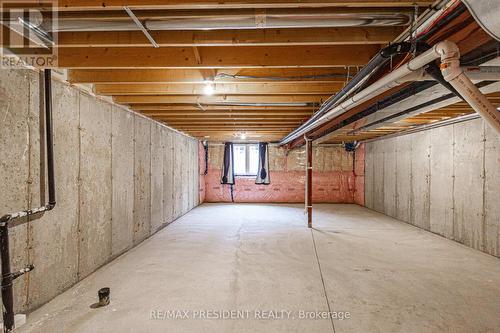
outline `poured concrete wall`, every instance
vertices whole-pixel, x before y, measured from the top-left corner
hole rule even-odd
[[[41,218],[11,229],[11,236],[12,270],[18,270],[29,264],[34,264],[35,270],[16,280],[14,285],[16,312],[25,311],[38,307],[85,277],[98,268],[142,241],[198,204],[198,142],[149,119],[133,113],[111,103],[98,99],[64,83],[53,80],[53,108],[57,206]],[[40,144],[44,142],[40,135],[40,81],[38,73],[28,70],[0,70],[0,193],[0,215],[41,206],[44,201],[40,184],[45,184],[43,166],[40,161]]]
[[[313,151],[313,203],[363,203],[364,192],[363,187],[363,177],[358,183],[357,178],[358,172],[363,176],[363,168],[359,166],[364,164],[364,149],[357,150],[355,163],[354,153],[349,153],[339,146],[314,146]],[[270,185],[255,185],[255,177],[236,177],[233,194],[235,202],[271,202],[294,203],[304,202],[305,190],[305,151],[303,147],[288,152],[283,148],[270,145],[269,152]],[[230,186],[220,184],[221,167],[223,158],[223,145],[214,144],[209,146],[208,173],[204,178],[205,182],[203,194],[204,199],[209,202],[231,202]]]
[[[500,137],[481,119],[470,121],[390,139],[381,140],[366,144],[365,194],[367,207],[404,221],[495,256],[500,256],[500,206],[497,201],[500,196]]]

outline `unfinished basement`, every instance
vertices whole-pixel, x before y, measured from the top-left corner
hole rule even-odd
[[[50,0],[2,0],[0,70],[0,251],[2,320],[0,332],[37,333],[150,333],[293,332],[330,333],[493,333],[500,330],[500,1],[468,0]]]

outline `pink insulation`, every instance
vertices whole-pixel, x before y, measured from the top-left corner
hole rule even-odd
[[[200,141],[198,149],[199,155],[198,153],[199,161],[199,202],[200,204],[204,202],[205,200],[205,195],[206,189],[205,191],[206,186],[205,185],[206,181],[204,173],[205,169],[205,153],[204,148],[202,143]]]
[[[271,185],[255,185],[255,177],[236,177],[236,183],[234,187],[234,202],[264,202],[287,203],[304,203],[305,189],[305,151],[298,149],[287,154],[283,148],[270,147],[270,169]],[[354,163],[361,174],[364,169],[364,151],[354,159],[352,153],[346,153],[342,147],[315,147],[313,158],[313,201],[317,203],[355,203],[364,202],[363,181],[357,180],[354,170]],[[209,167],[208,174],[204,177],[204,184],[200,186],[200,200],[203,192],[205,202],[231,202],[230,186],[220,184],[220,166],[222,162],[222,145],[210,145],[209,152]],[[204,171],[204,155],[203,148],[200,148],[200,172]]]
[[[255,177],[238,177],[234,186],[234,198],[235,202],[264,202],[287,203],[297,203],[304,202],[305,191],[304,172],[294,171],[285,172],[275,171],[271,171],[270,175],[271,179],[271,185],[255,185]],[[328,202],[349,203],[353,203],[354,187],[354,176],[352,172],[324,172],[313,174],[313,198],[314,202]],[[231,201],[229,185],[220,185],[220,170],[209,170],[206,180],[206,201],[211,202],[227,202]]]

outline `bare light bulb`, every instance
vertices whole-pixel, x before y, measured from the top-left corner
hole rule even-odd
[[[214,88],[212,83],[208,82],[207,83],[206,81],[205,86],[203,91],[205,95],[213,95],[214,91]]]

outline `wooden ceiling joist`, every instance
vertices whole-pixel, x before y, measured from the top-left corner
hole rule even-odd
[[[256,131],[260,130],[273,131],[289,132],[297,126],[283,126],[269,125],[265,126],[261,125],[227,125],[205,126],[202,125],[198,126],[188,126],[184,125],[182,126],[175,126],[176,129],[183,131],[201,131],[205,132],[230,131]]]
[[[256,134],[273,134],[282,135],[289,132],[289,129],[270,129],[272,130],[264,129],[250,129],[246,130],[238,130],[238,132],[242,132]],[[235,134],[233,129],[207,129],[206,132],[210,133],[210,132],[214,133],[223,134],[228,134],[232,136]],[[193,133],[197,133],[203,135],[205,132],[205,130],[193,129],[189,129],[191,130],[185,130],[186,132]]]
[[[137,111],[170,112],[197,112],[202,111],[206,113],[212,112],[233,113],[238,113],[243,112],[247,114],[259,113],[266,114],[270,114],[270,112],[280,114],[285,114],[297,112],[305,112],[310,113],[317,109],[317,107],[311,106],[258,106],[260,107],[252,106],[242,106],[220,105],[203,105],[203,110],[201,110],[199,106],[189,105],[152,104],[133,104],[133,109]]]
[[[58,66],[62,68],[187,68],[252,68],[267,67],[284,68],[293,67],[297,68],[306,67],[330,67],[361,66],[367,63],[373,55],[381,48],[377,45],[366,45],[362,47],[344,45],[340,46],[311,46],[293,47],[289,46],[269,47],[199,47],[202,63],[198,62],[191,48],[161,48],[143,47],[83,48],[79,47],[71,48],[58,48]]]
[[[243,96],[239,95],[219,96],[166,96],[134,95],[132,96],[129,95],[125,96],[114,96],[114,101],[120,104],[196,104],[200,103],[204,109],[205,104],[254,103],[261,103],[265,104],[278,103],[282,106],[289,106],[298,103],[320,103],[326,100],[331,95],[281,95],[249,95]]]
[[[126,105],[137,112],[197,137],[208,137],[212,140],[239,140],[241,133],[247,133],[250,140],[277,141],[303,123],[318,109],[321,104],[345,86],[346,82],[382,48],[395,39],[408,25],[415,10],[420,13],[435,0],[222,0],[58,0],[57,6],[61,32],[57,35],[57,67],[68,69],[68,81],[73,84],[92,84],[95,93],[112,97],[115,102]],[[375,137],[417,125],[468,113],[468,106],[459,104],[446,110],[416,116],[349,136],[355,126],[341,129],[331,137],[333,141]],[[318,27],[328,21],[333,25],[336,13],[356,18],[387,14],[382,20],[391,17],[401,20],[388,22],[397,26],[370,26]],[[154,48],[144,34],[138,30],[124,10],[125,6],[130,8],[160,47]],[[311,27],[295,27],[287,21],[288,28],[269,27],[275,17],[296,20]],[[464,14],[464,39],[476,39],[477,27],[469,27],[471,18]],[[248,22],[232,29],[225,26],[224,19]],[[183,22],[189,23],[193,29],[174,30],[182,26]],[[206,92],[207,80],[213,86],[213,92]],[[103,31],[87,31],[97,27]],[[475,41],[466,50],[476,46]],[[451,34],[451,40],[459,41]]]
[[[167,124],[175,127],[184,126],[188,127],[190,126],[205,125],[209,124],[213,126],[219,125],[226,126],[224,125],[241,126],[255,125],[268,126],[279,126],[288,128],[289,127],[295,127],[303,123],[303,121],[288,121],[284,122],[283,120],[270,122],[271,121],[254,121],[250,120],[244,121],[232,121],[234,122],[224,120],[210,121],[211,122],[203,121],[194,122],[186,121],[172,121],[170,120],[156,119]]]
[[[295,116],[291,115],[283,116],[272,116],[262,115],[246,116],[232,115],[214,116],[196,115],[168,116],[159,114],[144,114],[158,119],[170,120],[174,121],[179,120],[205,121],[211,121],[226,120],[231,121],[248,120],[271,121],[282,120],[301,121],[308,117],[306,116]]]
[[[197,110],[192,112],[164,112],[146,111],[140,112],[145,115],[153,117],[174,118],[202,118],[206,119],[215,118],[275,118],[305,118],[309,117],[313,113],[306,112],[271,113],[267,111],[247,112],[220,112],[216,113],[212,112],[205,112],[201,110]]]
[[[229,83],[216,83],[212,85],[213,89],[213,95],[318,95],[331,94],[335,93],[343,87],[343,83],[339,82],[334,82],[330,83],[313,83],[306,85],[299,85],[292,83],[249,83],[245,84]],[[189,85],[185,84],[119,84],[117,85],[95,85],[94,91],[98,94],[103,95],[112,95],[116,96],[121,95],[203,95],[206,84],[200,84]]]
[[[250,83],[264,83],[268,82],[277,83],[297,83],[306,84],[310,83],[333,82],[344,82],[357,72],[355,68],[253,68],[251,69],[214,69],[217,74],[222,76],[211,78],[218,83],[237,83],[241,84]],[[204,83],[206,79],[198,69],[88,69],[74,69],[68,71],[68,81],[74,84],[83,83],[106,84],[138,84],[143,83],[147,84],[156,83],[182,83],[189,84]],[[241,78],[232,78],[227,75],[237,75]]]
[[[403,31],[400,27],[348,27],[344,28],[265,29],[243,30],[181,31],[150,31],[151,35],[158,45],[162,47],[231,46],[280,46],[303,45],[350,45],[385,44],[391,41]],[[141,31],[103,31],[101,32],[64,32],[58,34],[58,46],[63,47],[150,47],[150,42]]]

